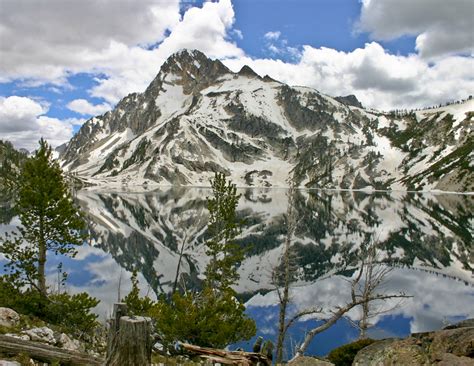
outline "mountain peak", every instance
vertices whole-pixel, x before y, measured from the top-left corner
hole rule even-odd
[[[183,48],[169,56],[167,62],[170,61],[178,61],[183,60],[183,61],[191,59],[202,60],[207,59],[205,60],[210,60],[205,54],[200,51],[196,49],[193,49]]]
[[[351,106],[357,107],[359,108],[363,108],[363,106],[360,102],[355,95],[351,94],[352,95],[342,96],[338,96],[333,99],[335,99],[340,102],[346,105]]]
[[[254,70],[247,65],[244,65],[240,70],[238,73],[239,75],[246,76],[252,78],[261,78]]]
[[[207,57],[205,54],[198,50],[194,49],[182,49],[171,55],[162,66],[161,70],[166,72],[168,71],[177,71],[179,72],[185,70],[192,74],[197,74],[200,69],[202,68],[209,69],[206,71],[212,71],[221,74],[230,72],[230,70],[218,60],[213,60]]]
[[[198,50],[188,49],[182,49],[169,57],[161,67],[159,74],[149,87],[149,90],[159,91],[164,80],[168,83],[178,84],[182,85],[185,94],[193,94],[207,87],[220,77],[231,72],[221,61],[208,58],[205,54]]]

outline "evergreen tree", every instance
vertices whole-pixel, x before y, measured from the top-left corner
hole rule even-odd
[[[75,246],[83,244],[84,238],[85,221],[74,204],[63,177],[62,172],[57,162],[53,161],[51,148],[44,139],[39,140],[40,146],[34,157],[27,159],[23,166],[18,182],[18,192],[16,202],[16,207],[22,224],[19,228],[20,237],[13,238],[7,237],[0,246],[0,250],[5,256],[8,261],[7,267],[13,279],[24,284],[28,284],[39,291],[41,295],[47,296],[47,290],[45,272],[48,251],[73,257],[76,253]]]
[[[229,289],[239,278],[237,271],[237,266],[244,257],[242,249],[235,243],[235,239],[241,232],[241,223],[237,220],[236,213],[236,209],[241,195],[237,193],[236,185],[226,181],[224,173],[216,173],[214,180],[211,180],[211,186],[213,190],[213,197],[208,199],[209,220],[208,231],[210,238],[206,244],[207,248],[206,253],[210,258],[210,262],[206,269],[206,286],[212,288],[223,290]]]
[[[0,140],[0,202],[4,203],[11,201],[14,196],[17,181],[20,170],[24,162],[27,158],[27,155],[23,152],[17,151],[9,141],[4,141]]]

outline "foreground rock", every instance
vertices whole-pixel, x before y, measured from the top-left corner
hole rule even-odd
[[[402,365],[411,366],[424,365],[455,366],[474,365],[474,327],[470,326],[463,326],[461,322],[456,328],[450,329],[445,329],[440,331],[414,334],[404,340],[389,339],[376,342],[359,351],[354,360],[353,365],[356,366]],[[472,321],[464,322],[467,325],[472,325]]]
[[[20,321],[20,317],[18,313],[11,309],[10,308],[0,307],[0,326],[8,328],[10,328],[14,327],[18,325]]]
[[[295,366],[334,366],[334,364],[328,361],[323,360],[312,357],[303,356],[297,358],[289,363],[288,364],[288,365]]]

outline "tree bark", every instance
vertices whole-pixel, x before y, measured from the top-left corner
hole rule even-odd
[[[205,358],[213,362],[217,362],[226,365],[250,366],[254,365],[271,366],[271,361],[264,355],[260,353],[239,351],[228,351],[220,349],[201,347],[185,343],[179,344],[186,350],[200,355]]]
[[[152,348],[151,339],[151,323],[149,318],[141,317],[130,317],[126,316],[120,318],[119,325],[119,330],[114,343],[111,348],[110,358],[107,359],[106,366],[120,366],[124,365],[133,366],[142,366],[151,364],[151,352]]]
[[[58,361],[62,364],[73,365],[103,365],[103,360],[88,355],[83,353],[61,349],[56,347],[35,342],[22,340],[7,336],[0,335],[0,354],[15,355],[22,353],[26,354],[30,357],[43,362],[53,363]]]
[[[127,315],[127,305],[124,303],[115,303],[114,305],[112,318],[108,320],[109,325],[107,341],[107,360],[111,356],[112,350],[116,341],[116,337],[118,333],[119,329],[119,321],[121,317]]]
[[[119,366],[123,365],[134,366],[139,366],[150,365],[151,361],[152,340],[151,335],[151,322],[149,318],[141,317],[132,317],[124,316],[126,312],[126,304],[114,304],[114,318],[110,321],[110,325],[108,337],[106,366]]]
[[[47,291],[45,274],[46,254],[46,244],[43,239],[40,239],[39,243],[38,264],[38,287],[40,292],[42,296],[47,296]]]

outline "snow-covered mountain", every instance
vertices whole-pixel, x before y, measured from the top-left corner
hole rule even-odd
[[[290,178],[300,186],[357,189],[438,189],[456,191],[474,191],[474,141],[473,132],[474,100],[439,108],[406,113],[384,113],[361,108],[356,98],[349,96],[335,99],[310,88],[289,86],[267,77],[261,77],[245,65],[237,74],[232,72],[218,60],[211,60],[199,51],[183,50],[171,56],[163,65],[157,76],[143,94],[130,94],[118,103],[114,110],[88,120],[67,145],[60,158],[64,169],[91,183],[113,186],[170,185],[206,185],[216,171],[225,172],[240,186],[287,186]]]

